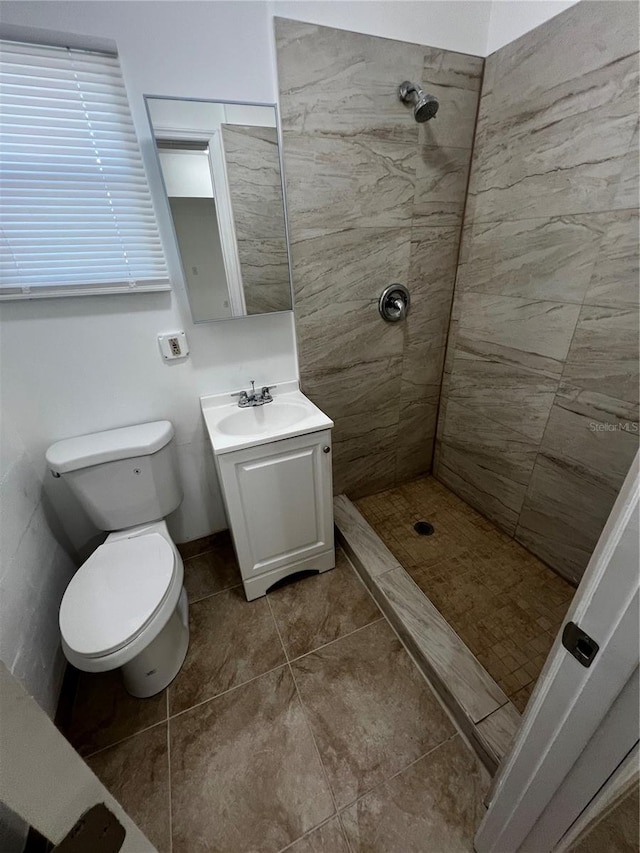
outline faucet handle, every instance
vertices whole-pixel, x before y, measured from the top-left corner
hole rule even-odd
[[[261,390],[261,395],[262,399],[266,402],[272,402],[273,398],[270,392],[272,389],[278,387],[275,385],[270,386],[263,386]]]
[[[246,391],[239,392],[235,392],[230,394],[230,396],[235,397],[239,397],[239,401],[238,404],[240,407],[244,407],[248,405],[249,401],[248,395]]]

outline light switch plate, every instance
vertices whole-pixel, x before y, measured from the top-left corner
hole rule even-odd
[[[189,355],[189,349],[187,339],[184,331],[177,331],[158,335],[158,341],[161,353],[164,360],[173,360],[185,358]]]

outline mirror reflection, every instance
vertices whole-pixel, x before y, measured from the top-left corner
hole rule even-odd
[[[281,167],[275,106],[146,97],[147,105],[173,222],[194,322],[199,322],[289,310],[292,306]]]

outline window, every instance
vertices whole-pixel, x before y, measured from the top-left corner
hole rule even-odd
[[[0,45],[0,299],[8,299],[169,289],[166,262],[117,56],[80,50],[2,41]]]

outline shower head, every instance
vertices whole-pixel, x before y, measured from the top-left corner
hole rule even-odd
[[[424,92],[417,84],[406,81],[399,86],[399,97],[404,103],[413,104],[414,108],[414,117],[417,122],[422,123],[434,118],[439,108],[439,100],[434,96]]]

